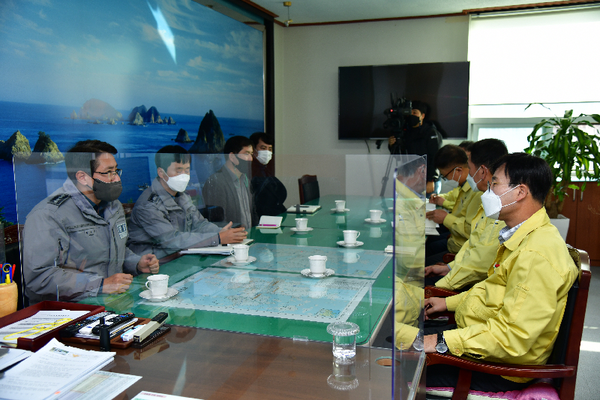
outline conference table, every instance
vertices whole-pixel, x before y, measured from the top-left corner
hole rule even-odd
[[[180,293],[165,302],[153,302],[139,297],[146,289],[147,274],[137,275],[127,293],[91,297],[82,301],[87,304],[100,305],[119,313],[132,312],[138,317],[151,318],[161,311],[169,312],[168,324],[209,329],[283,337],[299,340],[330,341],[332,336],[325,330],[329,323],[345,320],[359,324],[360,330],[356,340],[359,345],[372,342],[391,306],[393,287],[393,269],[392,256],[383,251],[392,241],[392,228],[388,217],[385,223],[371,224],[364,221],[370,209],[381,205],[382,199],[359,196],[343,196],[350,211],[339,213],[331,211],[336,197],[328,196],[318,200],[322,208],[314,214],[306,216],[313,231],[298,234],[290,229],[295,223],[296,214],[285,214],[280,229],[266,229],[252,228],[248,237],[254,240],[248,253],[256,261],[247,265],[232,265],[224,255],[175,254],[161,260],[161,273],[169,275],[169,286]],[[312,279],[301,274],[309,267],[308,256],[315,254],[328,256],[327,267],[335,271],[334,275],[323,279]],[[337,244],[343,237],[342,229],[360,230],[359,240],[365,244],[355,248],[344,248]],[[385,209],[384,217],[392,213]],[[341,224],[340,216],[346,221]]]
[[[413,372],[420,370],[418,356],[409,352],[395,361],[392,349],[374,348],[371,344],[391,307],[393,296],[393,257],[383,251],[393,240],[391,200],[361,196],[326,196],[311,202],[322,206],[320,210],[311,215],[284,213],[279,229],[252,228],[248,236],[253,240],[249,253],[256,261],[247,265],[232,265],[225,256],[176,253],[161,260],[161,272],[170,275],[169,287],[178,289],[179,294],[164,302],[151,302],[141,298],[148,274],[137,275],[127,293],[87,298],[84,303],[102,305],[115,312],[133,312],[138,317],[150,318],[162,311],[168,312],[171,331],[144,349],[117,349],[116,363],[104,369],[144,377],[117,398],[128,399],[143,390],[205,399],[279,399],[283,398],[318,399],[391,398],[394,387],[398,398],[407,398],[407,384],[392,385],[392,362],[396,364],[396,382],[405,370],[408,376],[401,379],[411,380]],[[353,363],[346,365],[336,364],[331,351],[332,336],[326,330],[328,323],[347,320],[359,324],[357,355]],[[327,266],[336,273],[324,279],[311,279],[300,272],[308,267],[308,256],[313,254],[327,255]],[[345,249],[337,244],[343,237],[343,229],[358,229],[363,246]],[[306,217],[312,231],[305,233],[293,232],[296,217]],[[371,209],[381,209],[386,222],[372,223],[365,221]],[[331,210],[338,199],[346,200],[347,212],[339,213]]]

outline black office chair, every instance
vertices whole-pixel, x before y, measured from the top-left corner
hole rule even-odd
[[[320,196],[319,186],[316,175],[304,175],[298,179],[299,189],[300,204],[305,204],[305,203],[315,199],[318,199]]]
[[[198,210],[204,218],[211,222],[220,222],[224,220],[224,210],[222,207],[218,206],[211,206],[209,205],[205,207]]]

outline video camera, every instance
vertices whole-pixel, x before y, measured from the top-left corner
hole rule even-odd
[[[383,124],[383,129],[391,129],[394,136],[400,135],[406,123],[407,117],[411,115],[412,107],[412,102],[403,97],[394,100],[394,95],[390,92],[391,108],[384,109],[384,113],[387,117],[387,119]]]

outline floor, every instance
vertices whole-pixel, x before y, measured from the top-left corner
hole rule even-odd
[[[592,274],[591,284],[586,313],[584,329],[582,340],[582,347],[580,353],[580,357],[577,380],[575,399],[580,400],[596,400],[600,398],[600,295],[600,266],[595,266],[591,268]]]

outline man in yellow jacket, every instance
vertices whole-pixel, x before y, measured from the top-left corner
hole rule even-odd
[[[463,149],[455,145],[445,145],[436,153],[435,164],[443,178],[461,188],[451,213],[439,209],[427,212],[426,218],[444,226],[450,233],[449,237],[443,232],[437,237],[428,237],[426,245],[426,265],[431,265],[442,260],[443,255],[448,252],[456,254],[467,240],[471,230],[471,223],[479,207],[481,192],[473,191],[467,180],[469,174],[468,157]]]
[[[552,177],[550,169],[544,160],[524,153],[506,155],[496,163],[490,189],[482,196],[483,209],[489,218],[502,220],[507,224],[500,234],[500,244],[493,264],[489,267],[487,279],[477,284],[467,292],[446,298],[430,298],[425,300],[425,316],[446,310],[455,311],[456,327],[436,334],[426,334],[423,349],[427,352],[448,352],[457,356],[494,362],[533,365],[544,365],[550,356],[562,319],[566,304],[568,292],[579,274],[558,231],[550,222],[542,203],[551,187]],[[485,391],[502,391],[522,389],[527,386],[526,379],[497,377],[485,374],[474,374],[471,389]],[[455,387],[458,374],[455,368],[450,366],[433,366],[427,370],[427,387]]]
[[[505,227],[505,223],[496,219],[487,218],[481,204],[471,226],[471,232],[468,240],[462,247],[453,261],[447,264],[442,263],[426,266],[425,271],[425,286],[433,284],[438,287],[455,291],[469,287],[487,278],[487,270],[494,260],[499,243],[498,236],[501,229]],[[467,178],[473,191],[485,192],[492,181],[491,168],[498,159],[509,153],[503,141],[496,139],[484,139],[471,145],[469,154],[469,174]]]

